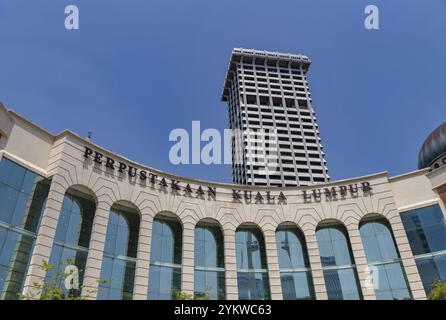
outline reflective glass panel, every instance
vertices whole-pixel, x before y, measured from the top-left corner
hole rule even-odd
[[[225,281],[223,236],[220,228],[218,224],[205,223],[198,223],[195,229],[195,295],[198,297],[207,297],[211,299],[218,299],[220,300],[225,298]]]
[[[0,222],[20,228],[35,233],[40,219],[49,190],[50,182],[34,173],[15,163],[3,157],[0,162]]]
[[[416,255],[446,250],[446,226],[444,217],[441,209],[439,205],[435,205],[426,207],[402,213],[401,216],[403,223],[413,254]]]
[[[380,300],[393,300],[412,299],[404,270],[400,261],[399,255],[389,226],[386,221],[379,219],[367,221],[360,225],[360,232],[362,241],[366,256],[372,276],[376,297]]]
[[[341,269],[332,269],[324,270],[324,277],[326,285],[328,297],[329,300],[357,300],[362,299],[360,293],[359,284],[355,268],[345,268]]]
[[[280,272],[283,296],[284,300],[310,300],[315,299],[315,297],[312,280],[311,273],[310,271],[304,271],[300,272]]]
[[[436,280],[446,281],[445,269],[446,253],[446,225],[443,213],[440,206],[438,204],[421,208],[401,213],[401,217],[413,254],[415,257],[418,269],[426,294],[430,293]]]
[[[15,300],[19,298],[26,275],[28,265],[32,252],[35,236],[26,235],[0,226],[0,299]]]
[[[181,290],[181,272],[182,250],[182,226],[175,218],[160,216],[162,217],[155,218],[153,222],[151,252],[148,294],[149,299],[160,300],[166,300],[175,299],[175,294]]]
[[[79,285],[81,286],[83,282],[83,277],[86,265],[86,261],[96,206],[94,199],[90,196],[72,189],[69,189],[64,197],[56,231],[55,239],[49,263],[55,267],[54,270],[47,272],[46,278],[46,282],[54,281],[54,278],[58,271],[65,272],[69,272],[68,266],[76,266],[79,273]],[[67,294],[78,297],[81,293],[81,289],[66,288],[63,281],[56,281],[60,289]]]
[[[324,276],[329,300],[357,300],[362,298],[359,282],[347,234],[343,226],[339,225],[330,225],[319,228],[316,232],[316,234],[322,265],[324,269]]]
[[[136,259],[139,231],[139,214],[135,210],[119,205],[115,204],[110,211],[104,254],[100,279],[106,282],[99,285],[98,299],[107,300],[131,300],[133,296],[133,291],[136,263]]]
[[[197,269],[195,271],[195,296],[199,298],[200,297],[207,297],[212,300],[221,300],[225,299],[225,271],[205,271]]]
[[[247,226],[245,227],[239,227],[236,232],[236,251],[238,286],[239,299],[243,300],[250,299],[270,299],[269,281],[268,274],[265,247],[263,236],[260,230],[255,227]]]
[[[296,228],[291,226],[289,227],[280,227],[276,232],[276,244],[280,267],[283,298],[287,300],[296,299],[314,299],[314,292],[307,250],[305,240],[303,234]]]
[[[270,296],[268,274],[264,272],[238,272],[237,275],[239,300],[266,300],[271,299]]]
[[[0,161],[0,299],[18,299],[21,293],[27,269],[40,219],[43,212],[50,185],[50,181],[3,157]]]
[[[263,236],[260,231],[256,228],[239,228],[236,233],[236,238],[237,268],[247,270],[266,269],[267,267],[266,257]]]

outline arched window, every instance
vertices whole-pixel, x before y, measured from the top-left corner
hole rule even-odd
[[[205,222],[200,222],[196,225],[195,232],[195,290],[195,296],[199,297],[206,296],[214,300],[221,300],[225,299],[225,280],[223,235],[220,227],[217,223]]]
[[[46,276],[46,282],[54,280],[54,276],[58,271],[63,272],[70,265],[76,266],[79,272],[79,285],[82,285],[89,245],[96,205],[95,200],[89,195],[71,188],[65,194],[58,222],[54,243],[51,254],[49,263],[55,267],[54,270],[48,272]],[[63,282],[63,279],[56,279],[60,282],[56,284],[66,294],[74,297],[79,296],[81,287],[77,288],[67,288]]]
[[[137,252],[138,241],[140,220],[138,211],[134,208],[115,203],[111,208],[107,230],[106,240],[102,265],[101,278],[106,283],[101,283],[99,287],[98,299],[109,300],[131,300],[133,296],[133,292]]]
[[[301,299],[315,299],[314,291],[310,267],[305,239],[303,234],[296,226],[285,224],[278,227],[276,231],[276,242],[279,261],[281,282],[282,285],[283,299],[288,300]]]
[[[26,274],[41,216],[44,209],[50,185],[50,181],[19,165],[5,158],[0,156],[0,299],[18,299],[22,289]]]
[[[408,286],[406,277],[394,239],[387,221],[383,219],[374,219],[361,222],[360,227],[360,232],[366,256],[372,277],[377,300],[396,300],[411,299],[411,294]]]
[[[339,224],[326,224],[321,226],[317,229],[316,234],[326,286],[329,301],[330,300],[358,300],[362,298],[359,282],[353,256],[347,234],[345,228]]]
[[[181,290],[181,274],[182,252],[182,227],[179,221],[174,217],[166,215],[157,215],[154,219],[153,224],[151,250],[148,295],[148,299],[161,300],[166,300],[175,299],[175,294]]]
[[[270,299],[269,281],[265,248],[264,239],[260,230],[256,226],[246,225],[242,225],[236,231],[236,250],[237,270],[238,290],[239,300]]]

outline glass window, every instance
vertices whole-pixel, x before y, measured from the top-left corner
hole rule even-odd
[[[310,271],[296,272],[285,272],[281,271],[280,273],[283,296],[283,300],[310,300],[315,298],[311,273]]]
[[[270,299],[270,294],[268,273],[264,241],[263,236],[260,230],[253,226],[242,226],[237,229],[236,234],[236,252],[237,270],[238,286],[239,300]]]
[[[136,259],[139,231],[139,215],[136,210],[121,205],[115,204],[111,209],[109,217],[101,274],[101,280],[107,281],[99,285],[98,299],[105,300],[131,300],[133,296],[133,292],[136,264]]]
[[[63,294],[73,297],[79,297],[81,293],[81,290],[88,252],[88,250],[82,248],[66,247],[63,245],[55,243],[52,250],[50,260],[50,264],[54,265],[55,269],[47,272],[46,278],[46,282],[56,279],[54,278],[56,271],[65,272],[65,268],[69,265],[73,265],[77,267],[79,272],[79,289],[66,288],[64,283],[61,278],[56,280],[59,280],[53,284],[62,290]]]
[[[414,255],[418,255],[446,250],[446,226],[443,214],[439,205],[434,205],[432,206],[426,207],[402,213],[401,216],[412,251]]]
[[[329,300],[357,300],[361,299],[360,290],[358,285],[358,281],[355,268],[343,268],[341,269],[330,269],[324,270],[324,277],[326,285],[328,297]]]
[[[66,192],[59,217],[58,226],[56,232],[55,240],[68,244],[88,248],[89,246],[90,239],[94,216],[96,208],[95,201],[92,197],[86,194],[71,189]]]
[[[0,163],[0,202],[1,206],[0,215],[0,222],[28,231],[36,233],[41,214],[48,194],[50,183],[49,181],[3,157]]]
[[[306,245],[304,235],[296,227],[290,226],[280,226],[276,232],[276,242],[279,261],[283,298],[287,300],[298,299],[313,299],[315,298]]]
[[[0,226],[0,288],[1,290],[0,295],[1,299],[10,300],[18,299],[22,289],[33,247],[35,239],[35,235],[29,235],[14,231]]]
[[[427,294],[429,294],[433,287],[433,283],[437,280],[446,281],[446,267],[445,263],[446,259],[446,225],[444,216],[440,206],[438,204],[421,208],[401,213],[401,217],[414,257],[415,255],[416,262],[420,276]]]
[[[220,300],[225,299],[225,280],[223,235],[219,225],[211,223],[199,222],[195,229],[195,297],[207,296],[211,299],[216,300]]]
[[[416,261],[417,267],[421,277],[426,293],[429,293],[434,287],[434,282],[438,280],[443,281],[441,282],[446,282],[446,255],[440,255],[436,256],[432,256],[423,258],[417,258]]]
[[[267,272],[258,272],[250,271],[252,272],[242,271],[244,272],[239,271],[237,274],[238,288],[238,292],[239,300],[267,300],[271,299],[270,294],[269,285],[269,281]]]
[[[329,300],[357,300],[362,299],[361,291],[352,253],[348,239],[346,230],[340,225],[327,225],[317,229],[316,234],[324,275]]]
[[[82,286],[91,233],[96,206],[95,200],[90,196],[70,188],[66,193],[63,201],[56,231],[55,239],[49,263],[55,266],[54,270],[48,272],[46,276],[46,281],[51,281],[54,277],[55,273],[59,271],[63,272],[68,265],[74,265],[78,268],[79,274],[79,285]],[[77,297],[81,294],[81,290],[72,289],[68,291],[65,287],[64,283],[58,283],[59,288],[66,294]]]
[[[332,227],[319,229],[316,234],[323,267],[335,266],[352,265],[353,263],[353,259],[351,251],[346,236],[342,227],[338,226],[334,226]]]
[[[182,250],[182,227],[178,220],[174,218],[165,216],[159,216],[154,219],[153,225],[151,249],[148,295],[149,299],[160,300],[170,300],[175,298],[175,293],[181,290],[181,272]]]
[[[3,157],[0,161],[0,299],[18,299],[22,289],[35,239],[36,233],[49,191],[50,181]]]
[[[411,299],[411,295],[404,270],[394,240],[391,230],[387,222],[381,219],[376,219],[363,222],[360,226],[360,233],[369,267],[375,281],[374,286],[376,296],[378,300],[392,300]]]

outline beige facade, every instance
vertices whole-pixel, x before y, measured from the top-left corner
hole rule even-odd
[[[254,187],[217,183],[176,176],[136,163],[101,147],[69,131],[54,135],[37,126],[21,116],[0,106],[0,158],[5,157],[35,172],[51,179],[51,186],[37,235],[25,282],[24,291],[30,290],[30,284],[44,280],[45,275],[39,266],[43,260],[49,260],[64,196],[69,187],[84,190],[94,196],[97,204],[84,279],[86,285],[95,288],[100,277],[109,212],[114,203],[125,203],[138,209],[141,219],[137,255],[135,283],[133,293],[135,299],[147,299],[152,230],[152,221],[158,213],[168,213],[178,217],[183,227],[182,291],[194,293],[194,230],[197,223],[204,219],[214,219],[221,225],[224,237],[226,292],[227,299],[238,299],[235,236],[237,227],[245,223],[255,224],[261,229],[265,239],[271,299],[282,299],[279,262],[277,255],[275,233],[278,226],[287,221],[297,225],[305,235],[316,295],[316,299],[328,299],[315,232],[318,225],[326,221],[335,220],[344,225],[348,232],[364,298],[372,300],[376,298],[374,290],[367,287],[366,259],[359,231],[359,223],[365,216],[378,215],[385,217],[390,224],[398,247],[411,291],[414,299],[426,299],[425,293],[400,216],[401,211],[438,203],[445,214],[445,207],[435,189],[446,183],[446,166],[432,172],[422,170],[390,178],[386,172],[313,186],[281,188]],[[105,166],[94,161],[94,154],[88,158],[84,157],[87,148],[101,154],[104,161],[108,157],[137,169],[157,176],[154,182],[129,176],[128,172],[110,171]],[[353,194],[348,191],[341,197],[340,186],[359,185],[359,191]],[[362,183],[370,183],[371,192],[363,192],[360,187]],[[177,181],[182,190],[176,191],[171,188],[171,180]],[[320,189],[322,193],[319,201],[311,197],[313,192]],[[240,190],[241,200],[234,200],[233,190]],[[182,189],[189,184],[193,192],[187,195]],[[196,196],[196,190],[201,186],[204,191],[204,196]],[[254,197],[258,192],[263,196],[263,200],[255,202]],[[336,196],[324,193],[333,188],[338,191]],[[245,198],[244,191],[251,192],[253,196],[251,200]],[[274,201],[265,201],[267,190]],[[208,194],[208,187],[215,188],[215,195]],[[167,187],[160,185],[162,177],[168,183]],[[278,201],[281,191],[286,200]]]

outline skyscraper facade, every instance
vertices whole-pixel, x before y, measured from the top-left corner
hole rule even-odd
[[[222,101],[228,102],[229,116],[229,126],[234,132],[232,144],[232,173],[233,183],[264,186],[301,186],[329,181],[328,171],[309,88],[307,74],[311,62],[308,56],[235,48],[232,52],[222,94]]]

